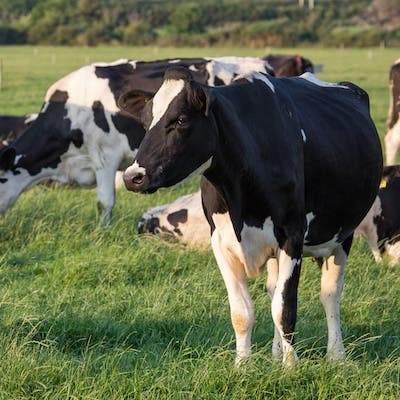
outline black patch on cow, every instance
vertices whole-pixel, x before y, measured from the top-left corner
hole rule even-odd
[[[78,129],[75,129],[71,130],[71,137],[72,141],[77,148],[80,148],[83,144],[83,134],[82,130]]]
[[[68,99],[68,92],[64,91],[56,90],[51,96],[49,100],[51,102],[57,102],[66,103],[66,102]]]
[[[186,209],[181,209],[181,210],[174,212],[168,215],[167,218],[168,222],[176,228],[178,227],[179,223],[183,223],[187,222],[188,214],[188,210]]]
[[[290,344],[294,344],[294,337],[295,327],[297,316],[297,309],[298,287],[301,269],[301,261],[295,265],[292,275],[285,283],[282,294],[283,300],[282,315],[281,320],[282,328],[285,338]]]
[[[107,120],[105,115],[104,108],[103,104],[99,101],[95,101],[92,106],[92,108],[94,116],[94,121],[97,126],[105,132],[110,132],[110,128]]]
[[[217,86],[221,86],[225,85],[224,81],[218,77],[216,75],[214,78],[214,85]]]
[[[139,123],[130,116],[121,112],[119,112],[111,116],[112,121],[119,133],[126,134],[130,148],[133,150],[138,148],[145,134],[145,131],[141,124]]]
[[[147,219],[142,218],[138,225],[138,232],[139,234],[148,233],[156,233],[155,230],[160,227],[159,222],[159,218],[155,217],[150,217],[152,218],[145,220]]]
[[[0,178],[0,183],[5,183],[9,180],[7,178]]]
[[[21,173],[18,169],[15,169],[11,172],[13,172],[13,175],[19,175]]]
[[[220,190],[214,185],[203,175],[200,182],[202,203],[204,213],[207,220],[210,226],[211,230],[211,235],[215,229],[215,225],[211,216],[216,213],[221,214],[225,214],[228,210],[227,205]]]

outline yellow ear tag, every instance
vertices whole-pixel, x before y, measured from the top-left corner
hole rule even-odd
[[[387,181],[384,179],[382,179],[380,183],[380,184],[379,188],[382,189],[382,188],[386,188],[387,184]]]

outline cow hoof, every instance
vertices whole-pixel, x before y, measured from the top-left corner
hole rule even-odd
[[[328,352],[326,356],[329,363],[336,363],[345,360],[346,357],[345,350],[342,346],[341,348],[333,349]]]

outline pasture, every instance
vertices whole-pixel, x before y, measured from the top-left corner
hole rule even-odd
[[[97,227],[94,190],[41,186],[26,192],[0,222],[0,399],[144,399],[224,399],[228,400],[283,399],[398,399],[400,395],[400,268],[376,264],[365,242],[356,240],[347,266],[342,304],[342,329],[348,356],[346,361],[332,366],[325,361],[326,321],[319,299],[319,269],[309,258],[304,262],[299,290],[299,310],[297,326],[297,345],[300,361],[294,370],[285,370],[271,359],[271,346],[273,331],[269,298],[264,287],[265,277],[251,281],[250,286],[256,309],[256,320],[253,335],[253,355],[248,363],[239,370],[234,368],[234,336],[230,321],[226,290],[211,251],[189,250],[182,245],[154,237],[137,235],[136,228],[140,216],[147,208],[174,200],[180,195],[198,190],[197,179],[178,187],[140,196],[119,189],[112,225],[106,228]],[[82,48],[18,47],[0,47],[0,57],[3,61],[3,89],[0,93],[0,114],[20,114],[38,111],[48,85],[84,63],[128,58],[148,60],[169,57],[235,55],[262,56],[277,49],[164,49],[117,47]],[[390,65],[399,56],[397,50],[377,49],[285,49],[286,53],[297,52],[324,66],[321,78],[329,81],[352,81],[369,91],[373,117],[382,138],[384,134],[388,103],[388,73]]]

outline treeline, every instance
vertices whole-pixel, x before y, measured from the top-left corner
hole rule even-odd
[[[315,44],[334,46],[376,46],[383,42],[388,46],[400,45],[400,0],[315,0],[314,10],[307,9],[308,0],[302,8],[297,0],[205,0],[201,1],[155,0],[0,0],[0,44],[33,44],[78,45],[118,44],[135,45],[187,45],[204,46],[217,45],[276,46],[289,46]]]

